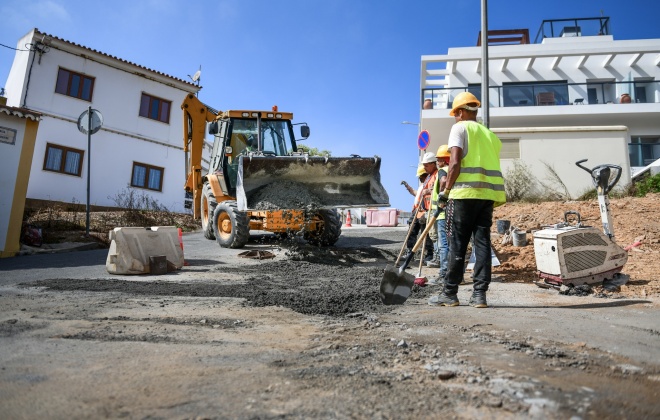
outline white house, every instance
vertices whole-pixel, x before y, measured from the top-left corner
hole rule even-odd
[[[608,16],[593,18],[548,20],[543,22],[534,41],[530,38],[528,29],[502,30],[489,30],[489,105],[490,127],[503,139],[502,165],[505,172],[514,159],[520,159],[532,167],[534,175],[541,180],[546,174],[546,163],[553,167],[575,195],[593,187],[589,176],[573,164],[578,160],[589,159],[586,165],[615,164],[625,169],[619,185],[630,183],[631,174],[660,158],[660,39],[616,41],[610,33]],[[421,126],[431,134],[430,151],[445,143],[454,119],[448,115],[454,97],[460,92],[469,91],[481,98],[481,46],[449,48],[446,55],[424,55],[421,60]]]
[[[17,42],[17,51],[5,87],[8,105],[32,110],[41,114],[41,122],[37,136],[27,194],[28,199],[72,203],[85,203],[87,195],[87,158],[91,155],[90,190],[90,202],[92,206],[115,206],[115,198],[130,186],[150,196],[160,204],[173,211],[184,212],[184,196],[185,166],[183,150],[181,104],[186,94],[199,92],[200,87],[192,83],[34,29]],[[102,129],[91,136],[91,146],[89,151],[87,136],[78,130],[78,117],[91,106],[103,115]]]

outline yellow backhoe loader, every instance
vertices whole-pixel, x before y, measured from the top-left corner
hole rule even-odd
[[[337,208],[375,207],[389,206],[389,197],[380,180],[380,157],[364,158],[354,155],[345,158],[310,156],[298,150],[296,142],[309,137],[310,130],[306,123],[292,124],[293,114],[278,111],[276,107],[269,111],[242,110],[218,111],[204,104],[193,94],[188,94],[182,104],[184,123],[184,149],[186,161],[186,177],[185,190],[195,218],[201,218],[205,238],[216,240],[221,247],[241,248],[248,242],[250,230],[260,230],[282,235],[299,232],[310,243],[322,246],[331,246],[339,239],[341,232],[341,219]],[[208,171],[202,171],[202,151],[205,146],[207,128],[214,139]],[[299,126],[302,139],[295,140],[293,126]]]

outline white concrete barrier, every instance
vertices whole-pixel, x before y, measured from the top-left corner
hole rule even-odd
[[[113,229],[109,234],[111,243],[106,263],[106,269],[111,274],[150,274],[150,257],[165,256],[168,263],[179,269],[184,265],[184,256],[182,246],[179,241],[178,228],[170,226],[148,228],[132,227],[121,227]]]

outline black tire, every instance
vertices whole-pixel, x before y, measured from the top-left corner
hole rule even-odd
[[[205,183],[203,187],[201,201],[201,216],[202,228],[205,238],[212,240],[216,239],[213,227],[214,212],[217,205],[217,202],[209,184]]]
[[[341,219],[339,214],[334,210],[319,210],[312,218],[312,220],[316,220],[320,222],[317,229],[314,231],[306,231],[303,238],[309,243],[313,245],[324,246],[331,246],[335,244],[341,235]]]
[[[236,201],[225,201],[217,204],[213,216],[213,230],[215,238],[219,245],[225,248],[242,248],[248,242],[249,236],[249,221],[246,213],[238,211]]]

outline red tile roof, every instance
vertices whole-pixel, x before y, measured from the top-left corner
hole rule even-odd
[[[192,87],[196,88],[201,89],[201,87],[194,83],[192,83],[183,79],[175,77],[159,71],[146,67],[100,51],[61,38],[47,33],[41,32],[38,28],[34,28],[35,35],[40,35],[52,38],[72,45],[78,47],[83,48],[87,50],[116,60],[147,71],[155,73],[159,75],[167,77],[186,84]]]
[[[21,118],[32,119],[30,120],[36,121],[40,120],[41,114],[37,112],[23,108],[20,108],[3,105],[0,105],[0,112],[5,114],[15,116]]]

